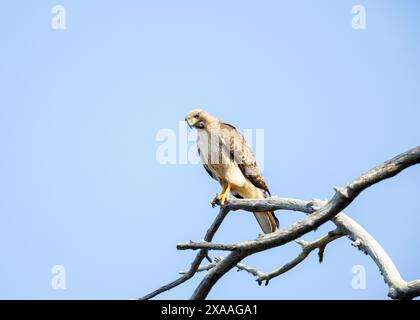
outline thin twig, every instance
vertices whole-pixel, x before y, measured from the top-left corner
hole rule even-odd
[[[238,263],[235,267],[239,270],[243,270],[257,277],[257,281],[260,286],[264,281],[267,286],[270,280],[283,274],[290,270],[305,260],[311,252],[317,249],[319,250],[319,262],[322,263],[324,254],[325,247],[331,242],[340,238],[346,235],[345,233],[337,228],[337,229],[330,232],[326,235],[314,241],[310,242],[302,240],[295,240],[302,248],[302,250],[298,256],[288,263],[277,269],[271,272],[267,273],[261,271],[255,268],[242,263]],[[207,271],[215,267],[218,263],[213,263],[202,267],[202,271]],[[218,260],[220,261],[223,259],[219,257]]]

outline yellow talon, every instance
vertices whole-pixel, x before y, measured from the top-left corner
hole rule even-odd
[[[231,191],[231,187],[230,183],[229,183],[225,191],[221,196],[221,199],[219,199],[222,206],[223,206],[226,201],[227,200],[229,199],[230,191]]]
[[[218,202],[223,206],[227,199],[228,201],[231,189],[231,185],[229,183],[228,185],[222,192],[222,193],[216,195],[216,196],[211,202],[212,206],[214,207],[217,203]]]

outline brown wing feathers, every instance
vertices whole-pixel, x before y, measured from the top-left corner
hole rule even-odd
[[[270,195],[268,187],[264,179],[262,174],[257,165],[255,157],[249,145],[244,138],[235,127],[229,124],[223,123],[221,127],[226,126],[234,130],[227,130],[230,132],[229,141],[230,154],[232,159],[237,163],[241,171],[248,180],[255,186],[265,191]]]
[[[230,133],[228,137],[227,136],[229,146],[231,159],[235,161],[238,165],[241,171],[248,180],[256,187],[261,189],[265,191],[267,197],[271,194],[262,174],[257,165],[256,160],[251,148],[242,135],[235,127],[229,124],[222,123],[222,131]],[[279,227],[279,222],[277,218],[273,212],[268,212],[271,225]],[[232,129],[234,130],[225,130],[228,128]]]

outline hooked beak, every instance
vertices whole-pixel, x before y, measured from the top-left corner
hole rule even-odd
[[[198,120],[196,118],[187,116],[185,119],[185,120],[188,124],[190,127],[191,128],[196,124]]]

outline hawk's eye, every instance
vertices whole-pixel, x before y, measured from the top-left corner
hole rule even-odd
[[[198,119],[200,116],[198,113],[194,115],[194,118]]]

